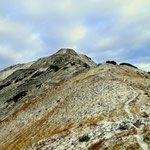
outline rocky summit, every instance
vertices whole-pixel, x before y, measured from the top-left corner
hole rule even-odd
[[[132,65],[124,62],[119,65],[114,61],[108,61],[104,63],[97,64],[88,57],[77,53],[71,49],[61,49],[58,52],[51,56],[42,58],[36,61],[24,64],[15,65],[0,71],[0,150],[150,150],[150,73],[139,69]]]

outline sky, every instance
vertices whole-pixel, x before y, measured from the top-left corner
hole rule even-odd
[[[100,63],[109,60],[114,60],[119,63],[124,62],[130,63],[137,66],[142,69],[150,72],[150,0],[0,0],[0,70],[14,64],[30,62],[42,57],[48,56],[53,54],[62,48],[71,48],[82,54],[85,54],[93,59],[95,62]]]

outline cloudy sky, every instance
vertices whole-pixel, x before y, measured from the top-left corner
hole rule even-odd
[[[87,55],[97,62],[103,62],[107,60],[114,60],[118,62],[126,62],[131,63],[145,70],[150,71],[150,0],[0,0],[0,70],[11,65],[19,63],[23,63],[35,60],[41,57],[48,56],[56,52],[61,48],[72,48],[79,52]]]

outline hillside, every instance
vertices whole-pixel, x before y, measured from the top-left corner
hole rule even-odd
[[[0,72],[0,150],[56,150],[150,150],[150,74],[135,67],[126,64],[120,65],[109,63],[103,63],[97,64],[88,57],[77,53],[71,49],[62,49],[51,56],[40,59],[31,63],[16,65],[8,68]]]

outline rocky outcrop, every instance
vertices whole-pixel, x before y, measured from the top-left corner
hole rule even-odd
[[[31,66],[34,62],[30,62],[30,63],[23,64],[19,64],[12,66],[9,67],[1,71],[0,72],[0,81],[4,80],[6,78],[10,75],[17,70],[21,69],[25,69]]]
[[[149,136],[150,130],[150,74],[144,71],[129,66],[107,63],[95,64],[89,57],[77,53],[71,49],[62,49],[51,56],[40,59],[28,65],[24,64],[16,67],[14,72],[14,67],[5,70],[0,72],[0,76],[9,71],[9,75],[0,81],[0,150],[29,150],[36,149],[47,150],[45,149],[68,150],[91,150],[106,149],[110,150],[114,149],[123,150],[130,149],[149,150],[150,146]]]

